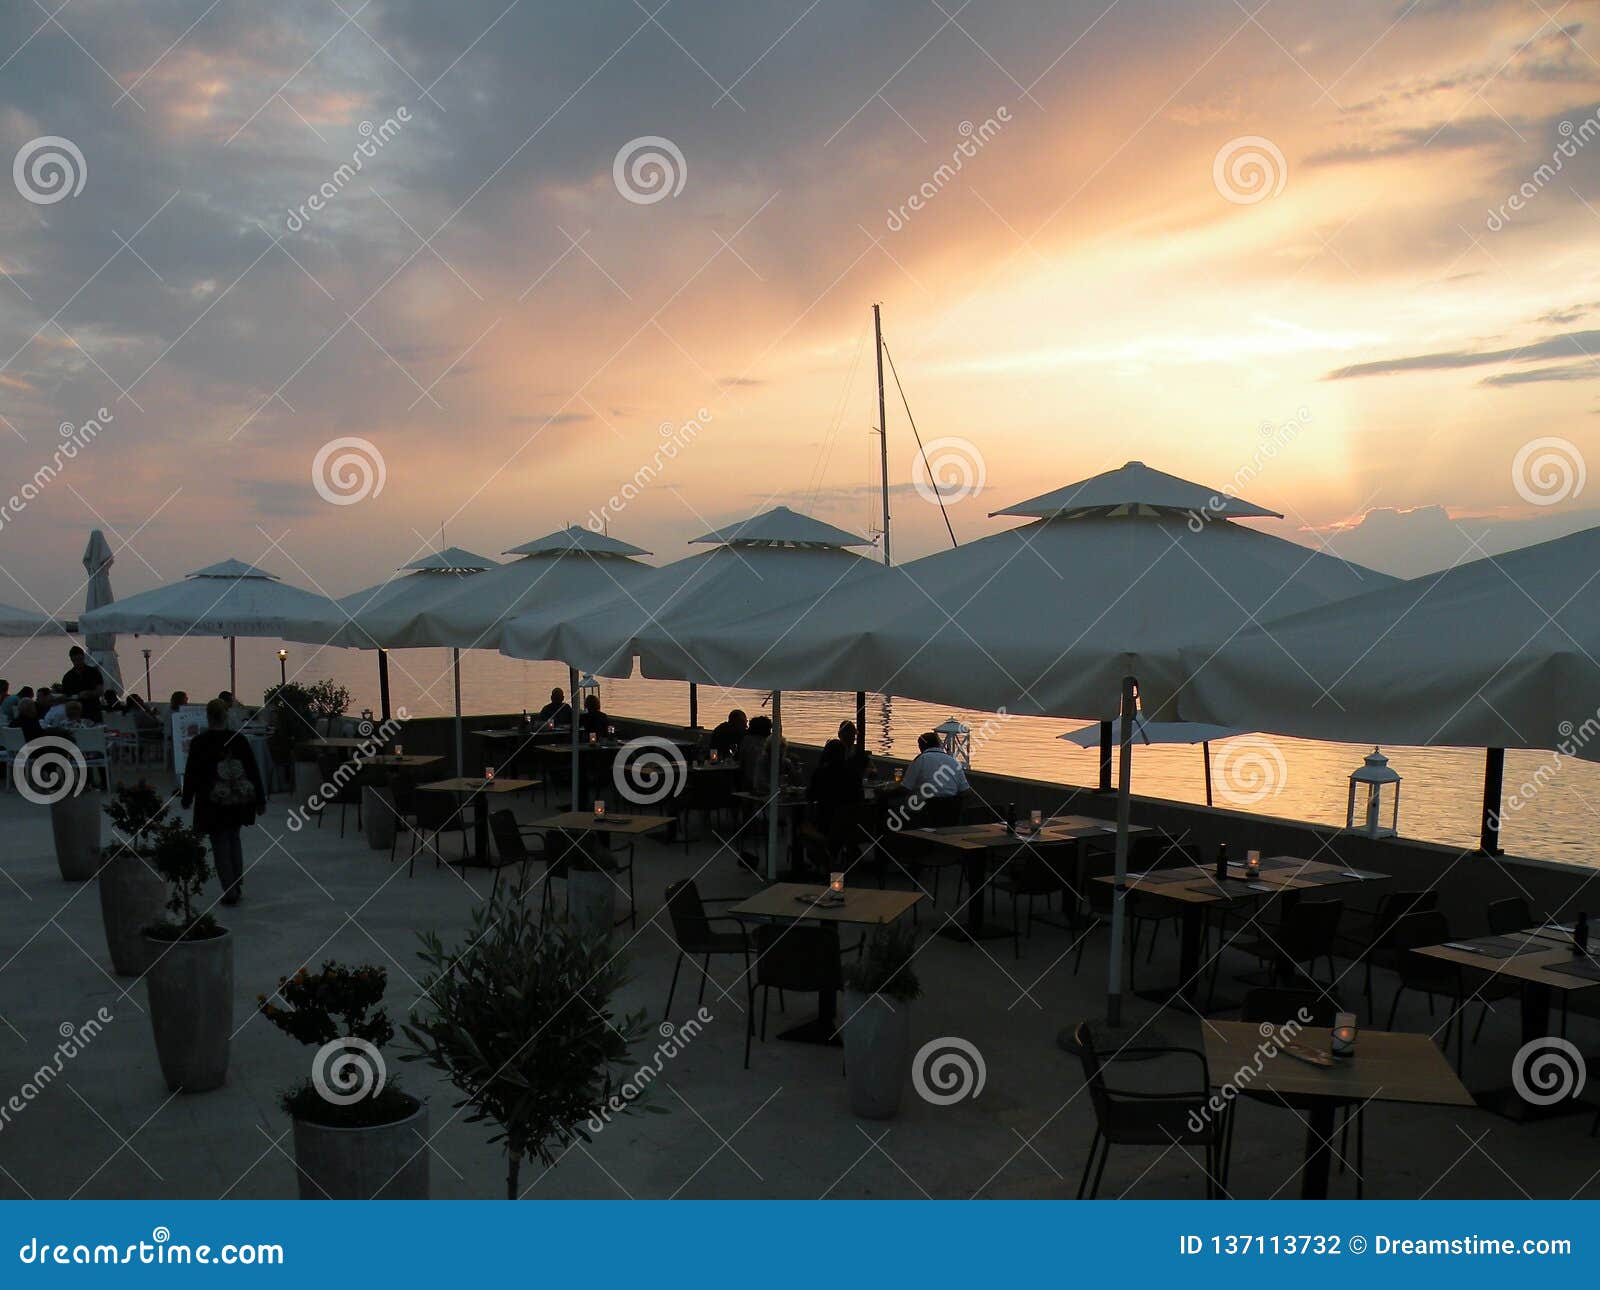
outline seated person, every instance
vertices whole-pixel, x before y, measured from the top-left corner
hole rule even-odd
[[[590,694],[584,701],[583,710],[578,719],[579,732],[585,739],[592,734],[602,739],[606,737],[609,720],[601,708],[599,696]]]
[[[8,695],[0,704],[0,724],[8,725],[14,723],[18,709],[22,701],[34,699],[34,689],[29,686],[24,686],[17,693]]]
[[[745,791],[765,793],[770,792],[773,723],[767,716],[759,716],[749,721],[747,732],[740,745],[739,760],[741,785]],[[780,740],[780,759],[786,755],[786,749]]]
[[[66,702],[54,705],[39,724],[47,732],[55,730],[70,729],[89,724],[97,724],[92,721],[85,721],[85,705],[76,699],[70,699]]]
[[[23,731],[24,743],[40,737],[45,733],[40,721],[38,709],[34,698],[25,699],[19,704],[14,724]]]
[[[857,727],[853,721],[847,720],[841,722],[838,732],[838,738],[842,745],[846,760],[858,766],[860,775],[865,776],[870,764],[870,759],[865,750],[859,747]]]
[[[535,719],[538,726],[567,726],[571,724],[571,708],[565,701],[564,692],[559,686],[550,691],[550,701],[537,712]]]
[[[169,702],[167,716],[169,718],[177,716],[182,708],[189,705],[189,699],[186,692],[180,690],[172,692]]]
[[[848,746],[840,738],[826,741],[808,786],[808,801],[811,805],[811,821],[819,832],[833,844],[841,832],[850,829],[864,800],[864,790],[859,765],[852,757]]]
[[[903,778],[903,787],[914,800],[925,803],[934,800],[953,799],[970,789],[961,763],[942,748],[937,733],[927,732],[918,737],[919,753],[906,768]]]
[[[717,725],[712,731],[708,740],[708,751],[714,751],[720,760],[736,760],[739,755],[740,744],[748,730],[748,723],[746,715],[743,710],[735,709],[729,712],[727,720]]]

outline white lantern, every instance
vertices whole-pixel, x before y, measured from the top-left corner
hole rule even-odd
[[[591,695],[598,698],[600,687],[599,681],[591,673],[583,673],[576,685],[576,693],[574,697],[575,711],[579,713],[585,710],[587,700]]]
[[[955,718],[951,717],[933,729],[939,737],[942,749],[961,763],[964,768],[971,769],[971,733],[970,728]]]
[[[1388,761],[1375,745],[1372,753],[1365,757],[1364,764],[1350,775],[1347,811],[1347,829],[1375,838],[1396,836],[1398,831],[1398,807],[1401,776],[1390,767]],[[1392,788],[1392,800],[1385,811],[1386,789]],[[1387,812],[1388,824],[1383,822]],[[1361,812],[1358,820],[1358,804]]]

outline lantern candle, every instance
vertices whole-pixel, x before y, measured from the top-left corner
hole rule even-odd
[[[1249,877],[1254,878],[1259,876],[1261,869],[1261,854],[1259,850],[1248,850],[1246,854],[1246,872]]]
[[[397,743],[393,747],[393,755],[398,757],[403,755],[403,745]]]
[[[1343,1057],[1350,1056],[1354,1053],[1358,1029],[1356,1014],[1351,1012],[1341,1012],[1336,1014],[1331,1034],[1331,1051],[1334,1056]]]
[[[490,766],[484,767],[483,778],[486,783],[493,783],[495,775],[494,767]]]
[[[897,785],[902,784],[903,774],[903,768],[895,768],[893,772],[893,782]]]
[[[596,820],[601,820],[605,817],[606,807],[604,801],[597,799],[594,804],[594,808],[593,813]]]
[[[829,880],[829,886],[830,892],[836,896],[842,896],[844,892],[845,873],[841,872],[831,872]]]
[[[717,749],[714,748],[709,751],[708,760],[710,764],[716,764],[719,759],[719,754]]]
[[[1030,813],[1030,822],[1032,829],[1036,832],[1042,828],[1042,810],[1038,809],[1033,809]]]
[[[597,745],[599,737],[597,732],[590,732],[588,739],[590,746]]]

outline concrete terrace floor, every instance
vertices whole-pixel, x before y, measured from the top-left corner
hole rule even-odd
[[[364,843],[351,809],[343,841],[335,808],[320,828],[286,831],[286,798],[277,795],[261,826],[246,830],[246,901],[220,913],[236,937],[236,1027],[227,1086],[207,1094],[170,1096],[158,1071],[141,982],[110,976],[95,884],[64,884],[54,862],[48,813],[7,791],[0,801],[0,1104],[55,1054],[62,1025],[80,1025],[104,1005],[116,1019],[0,1131],[0,1198],[284,1198],[296,1195],[289,1121],[277,1104],[278,1093],[307,1072],[311,1054],[254,1013],[255,998],[298,967],[332,958],[389,968],[388,1006],[397,1023],[417,998],[416,931],[431,928],[455,944],[492,876],[419,864],[414,879]],[[1072,974],[1071,934],[1039,923],[1018,962],[1006,940],[975,947],[933,937],[916,960],[925,995],[913,1007],[914,1042],[955,1035],[977,1046],[987,1071],[981,1095],[946,1106],[930,1105],[908,1087],[900,1116],[889,1122],[858,1121],[849,1110],[840,1051],[778,1041],[775,1032],[812,1014],[815,1000],[790,998],[743,1071],[743,988],[707,993],[714,1021],[668,1064],[651,1097],[670,1114],[624,1116],[548,1170],[525,1164],[522,1178],[527,1198],[1073,1197],[1089,1147],[1093,1117],[1077,1061],[1055,1046],[1059,1028],[1104,1009],[1106,935],[1092,936],[1081,975]],[[1589,1138],[1587,1115],[1521,1126],[1481,1111],[1375,1104],[1367,1110],[1368,1197],[1589,1197],[1600,1195],[1600,1140]],[[758,888],[727,851],[643,841],[638,852],[639,932],[620,931],[633,976],[618,1002],[659,1022],[675,953],[660,900],[668,882],[693,874],[705,895],[742,895]],[[439,1198],[501,1198],[506,1167],[484,1124],[467,1124],[453,1108],[454,1090],[422,1063],[399,1063],[397,1037],[389,1069],[432,1107],[432,1194]],[[1245,1102],[1238,1119],[1230,1193],[1242,1197],[1296,1197],[1304,1124],[1285,1109]],[[1114,1149],[1101,1194],[1144,1199],[1201,1196],[1201,1168],[1178,1149]],[[1505,1084],[1518,1035],[1514,1005],[1499,1004],[1467,1058],[1469,1086]],[[1176,973],[1176,937],[1165,932],[1141,982],[1169,981]],[[1158,1020],[1161,1038],[1197,1045],[1201,1021],[1170,1010]],[[1402,1005],[1398,1028],[1431,1029],[1419,997]],[[687,968],[673,1013],[680,1024],[695,1011]],[[525,821],[548,813],[537,790],[515,808]],[[1597,1023],[1574,1015],[1571,1038],[1589,1047]],[[1353,1177],[1333,1175],[1333,1196],[1354,1196]],[[1393,981],[1379,982],[1379,1015],[1386,1014]],[[654,1036],[634,1049],[641,1063],[652,1056]],[[1132,1000],[1132,1016],[1142,1021],[1155,1010]],[[733,988],[733,969],[724,963],[719,981]],[[1237,956],[1228,972],[1253,966]]]

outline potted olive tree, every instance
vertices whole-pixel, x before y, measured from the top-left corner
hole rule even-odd
[[[352,699],[351,690],[330,679],[324,679],[312,683],[306,689],[310,713],[317,727],[323,734],[334,735],[340,733],[339,720],[347,710]]]
[[[489,1141],[504,1143],[507,1156],[506,1195],[517,1199],[520,1167],[525,1157],[551,1167],[574,1141],[590,1141],[589,1119],[613,1113],[614,1070],[645,1031],[645,1014],[614,1015],[612,997],[623,981],[623,967],[602,942],[585,937],[563,919],[537,923],[521,890],[509,900],[476,907],[462,945],[446,949],[434,932],[423,935],[421,957],[429,970],[421,984],[425,1007],[402,1029],[418,1050],[405,1060],[425,1060],[447,1075],[463,1096],[454,1106],[466,1109],[468,1122],[490,1121],[497,1127]]]
[[[200,1092],[221,1086],[226,1077],[233,1018],[234,963],[232,935],[197,904],[211,873],[202,836],[181,821],[167,820],[149,833],[148,861],[167,883],[169,895],[166,906],[171,916],[146,929],[151,959],[146,973],[152,1025],[161,1069],[171,1091]]]
[[[315,749],[304,745],[319,735],[313,715],[312,695],[308,688],[295,682],[287,682],[266,691],[263,703],[275,712],[268,736],[269,753],[275,766],[285,767],[291,780],[293,800],[302,803],[318,790],[321,778]]]
[[[105,933],[115,973],[136,976],[144,972],[152,956],[151,942],[146,937],[146,929],[159,918],[167,896],[163,878],[150,862],[157,836],[166,819],[169,800],[150,784],[142,780],[118,786],[104,812],[112,823],[112,847],[97,876]]]
[[[329,960],[315,974],[302,969],[291,978],[280,979],[274,997],[259,996],[259,1009],[273,1024],[305,1045],[318,1045],[308,1076],[285,1092],[280,1103],[292,1118],[300,1199],[428,1199],[427,1107],[390,1081],[381,1049],[394,1036],[394,1027],[381,1004],[386,985],[386,970],[375,965],[347,966]]]
[[[391,777],[384,769],[369,767],[363,773],[362,796],[362,811],[363,827],[369,847],[374,850],[389,850],[393,845],[397,821],[397,814]]]
[[[890,925],[877,929],[869,939],[860,958],[846,967],[843,1030],[848,1088],[852,1113],[866,1118],[883,1119],[896,1115],[911,1067],[910,1005],[922,992],[911,963],[916,951],[916,931],[910,926]]]
[[[89,773],[82,753],[65,730],[36,736],[16,754],[11,769],[13,783],[25,801],[49,807],[55,856],[63,880],[80,883],[94,877],[100,864],[102,839],[101,812],[103,793],[91,787]]]

